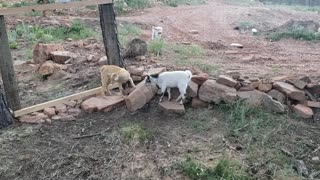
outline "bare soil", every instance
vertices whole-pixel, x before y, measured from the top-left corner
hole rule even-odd
[[[106,113],[82,114],[76,121],[68,122],[55,121],[50,124],[35,125],[17,124],[9,128],[0,131],[0,179],[154,179],[187,179],[180,170],[175,167],[176,163],[182,161],[189,155],[209,166],[214,166],[218,160],[226,153],[242,161],[245,167],[255,167],[254,161],[246,162],[247,153],[230,151],[223,141],[223,137],[228,137],[232,143],[239,143],[239,137],[230,137],[228,133],[227,115],[215,110],[210,110],[207,117],[211,120],[204,131],[196,131],[187,116],[173,116],[162,113],[159,109],[156,98],[143,109],[135,113],[129,113],[126,109],[122,108]],[[150,40],[152,25],[158,25],[164,28],[163,38],[169,42],[190,42],[202,45],[206,50],[205,61],[217,66],[220,73],[235,71],[250,77],[271,77],[277,75],[299,76],[308,75],[315,80],[320,80],[318,73],[320,53],[320,44],[316,42],[299,41],[287,38],[277,42],[271,42],[265,38],[264,34],[281,26],[292,19],[304,21],[312,20],[319,23],[320,17],[317,13],[301,12],[261,5],[237,5],[222,1],[208,1],[205,5],[193,6],[165,7],[161,6],[148,9],[117,18],[121,22],[138,23],[144,30],[141,39]],[[74,46],[80,41],[62,42],[65,49],[78,54],[76,62],[72,64],[66,74],[43,81],[34,73],[35,67],[27,64],[19,65],[19,61],[25,61],[25,42],[19,42],[20,49],[12,51],[16,64],[15,68],[19,83],[21,99],[24,107],[28,106],[85,90],[99,85],[98,65],[94,62],[88,62],[85,57],[94,53],[96,60],[104,55],[104,49],[101,39],[92,39],[82,40],[86,45],[97,44],[97,48],[87,48]],[[269,133],[274,136],[269,141],[275,141],[280,146],[292,151],[296,155],[307,154],[313,151],[320,143],[319,139],[320,131],[314,122],[299,121],[288,117],[289,128],[278,127]],[[58,20],[63,25],[71,22],[75,18],[79,18],[99,30],[99,22],[97,16],[97,12],[82,8],[69,11],[64,10],[56,12],[46,19],[23,16],[12,16],[7,18],[8,28],[12,28],[19,23],[18,19],[31,24],[41,24],[45,20]],[[123,141],[118,132],[119,128],[125,123],[137,123],[153,132],[153,140],[145,144],[129,144]],[[259,32],[259,36],[252,36],[250,32],[244,33],[234,30],[242,22],[251,22]],[[147,57],[147,65],[172,64],[171,53],[159,58]],[[265,159],[256,158],[262,165],[258,171],[257,179],[269,179],[264,175],[267,168],[263,167]],[[314,164],[309,157],[304,158],[308,168],[313,171],[319,170],[319,164]],[[239,43],[244,45],[243,49],[230,47],[230,43]],[[194,114],[209,110],[204,109],[196,110],[187,109],[189,113]],[[90,137],[77,139],[73,137],[96,134],[101,134]],[[188,30],[198,30],[199,34],[191,35]],[[268,154],[257,152],[257,157],[263,157]],[[300,144],[302,148],[295,150],[296,144]],[[319,151],[312,156],[320,156]],[[133,63],[127,59],[128,64]]]

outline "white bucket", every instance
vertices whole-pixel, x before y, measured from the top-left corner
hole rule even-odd
[[[155,39],[159,38],[160,40],[161,37],[161,33],[162,35],[163,28],[158,26],[152,26],[152,40]]]
[[[70,0],[56,0],[56,2],[61,3],[66,3],[72,1]]]

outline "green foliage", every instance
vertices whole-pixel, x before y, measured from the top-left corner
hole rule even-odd
[[[286,28],[288,29],[278,31],[273,33],[268,36],[268,40],[269,39],[273,41],[278,41],[283,38],[293,38],[293,39],[309,41],[316,40],[320,40],[320,34],[311,30],[307,29],[302,26],[298,26],[296,25],[294,26]]]
[[[17,33],[15,31],[11,31],[8,33],[8,37],[9,45],[10,49],[16,49],[18,48],[17,37]]]
[[[125,2],[128,6],[129,7],[133,9],[143,9],[151,6],[151,1],[149,0],[124,0]]]
[[[215,168],[207,167],[204,165],[191,159],[189,156],[185,161],[181,163],[181,168],[184,174],[193,180],[216,180],[220,179],[227,180],[245,180],[249,179],[249,178],[246,172],[242,170],[240,165],[237,163],[233,161],[227,159],[223,159],[219,162]]]
[[[55,0],[46,0],[46,4],[50,4],[55,2]],[[39,4],[43,4],[43,0],[37,0],[38,5]]]
[[[140,35],[141,35],[142,31],[138,26],[131,24],[126,24],[118,26],[118,36],[120,43],[121,47],[124,47],[128,42],[130,40]]]
[[[125,142],[137,142],[135,141],[142,142],[149,142],[147,141],[151,140],[152,136],[151,132],[142,127],[141,125],[137,124],[128,124],[120,128],[120,133],[123,138]]]
[[[24,23],[17,26],[15,30],[11,31],[12,34],[16,33],[18,38],[22,38],[28,41],[32,44],[35,42],[40,41],[47,43],[59,40],[63,40],[67,38],[71,38],[75,40],[87,38],[94,35],[94,31],[88,27],[87,27],[79,21],[74,21],[71,26],[70,28],[61,27],[55,28],[57,27],[42,27],[37,25],[33,26],[24,24]]]
[[[20,1],[22,2],[18,2],[11,5],[11,7],[21,7],[35,5],[35,3],[31,3],[26,1]]]
[[[166,4],[172,7],[176,7],[180,5],[199,5],[207,3],[204,1],[206,0],[166,0],[165,3]]]
[[[215,65],[205,61],[206,60],[201,59],[185,57],[179,57],[175,60],[175,64],[179,66],[197,67],[203,71],[207,73],[212,76],[213,76],[217,75],[218,71],[218,67]]]
[[[180,56],[184,58],[187,57],[200,57],[204,55],[204,51],[202,47],[198,45],[194,44],[190,45],[177,45],[173,46],[174,51]]]
[[[160,39],[155,39],[151,41],[148,44],[148,51],[153,54],[157,56],[161,55],[162,52],[165,46],[165,44],[164,40]]]

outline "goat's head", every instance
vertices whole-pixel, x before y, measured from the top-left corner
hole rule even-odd
[[[152,83],[157,84],[157,79],[158,77],[157,76],[148,74],[146,77],[145,81],[146,83],[146,85],[150,85]]]

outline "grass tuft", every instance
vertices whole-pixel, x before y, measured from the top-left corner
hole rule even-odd
[[[153,54],[157,56],[161,55],[163,50],[165,46],[165,41],[161,39],[155,39],[151,41],[148,44],[148,51]]]
[[[135,142],[145,143],[151,140],[152,136],[151,132],[142,127],[141,125],[137,124],[128,124],[120,128],[120,133],[124,140],[124,141],[128,143]]]
[[[284,38],[292,38],[294,39],[307,41],[320,40],[320,34],[311,30],[307,29],[302,26],[299,26],[295,25],[297,26],[288,27],[287,29],[278,31],[270,34],[267,38],[273,41],[278,41]]]

